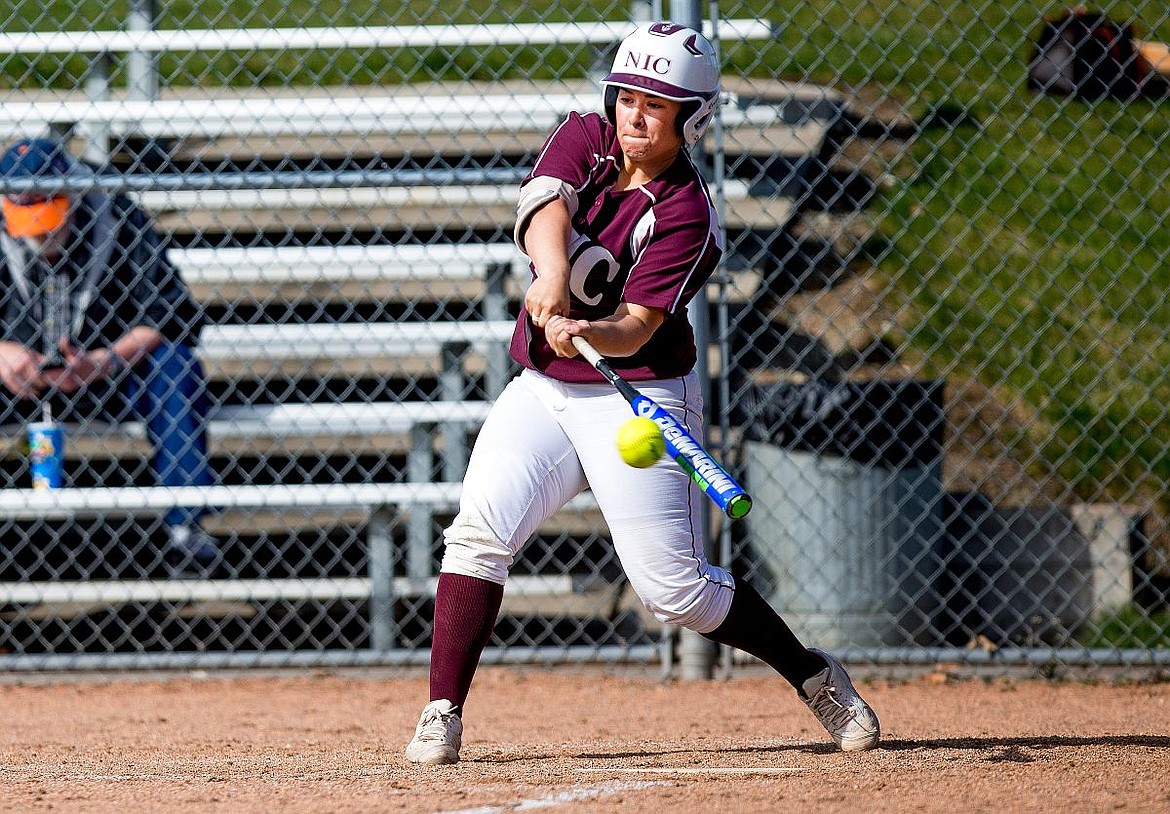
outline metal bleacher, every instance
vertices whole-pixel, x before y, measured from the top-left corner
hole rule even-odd
[[[85,149],[144,143],[152,167],[145,173],[142,155],[123,157],[120,171],[99,176],[100,185],[129,193],[151,214],[170,241],[170,255],[210,318],[199,349],[214,391],[211,440],[224,485],[182,494],[158,489],[133,477],[94,477],[58,494],[8,488],[0,497],[0,517],[6,521],[154,516],[174,505],[208,505],[224,509],[212,522],[240,551],[297,524],[341,523],[365,529],[365,551],[339,571],[336,563],[273,575],[252,552],[230,581],[168,583],[147,572],[0,584],[0,604],[57,609],[141,603],[261,603],[369,599],[369,648],[386,651],[400,644],[395,598],[431,590],[441,522],[457,503],[461,473],[473,435],[513,369],[506,351],[518,299],[527,280],[527,262],[508,240],[517,183],[545,135],[570,109],[596,109],[599,99],[594,82],[552,86],[493,84],[430,88],[418,95],[396,88],[260,94],[196,94],[183,97],[14,99],[0,108],[0,138],[51,133],[84,142]],[[834,120],[811,112],[800,87],[786,87],[771,99],[729,93],[722,111],[729,175],[725,190],[728,228],[776,231],[792,218],[800,162],[817,153]],[[448,44],[567,41],[609,46],[630,28],[616,22],[604,26],[474,27],[251,32],[90,32],[0,36],[0,53],[93,53],[244,48],[277,49],[413,42]],[[70,454],[93,473],[110,473],[104,461],[142,455],[141,427],[87,425],[70,429]],[[722,37],[771,37],[771,26],[759,20],[722,22]],[[572,592],[573,583],[532,574],[532,591]],[[570,508],[591,528],[602,529],[587,497]],[[472,164],[443,166],[453,144]],[[311,561],[315,555],[291,545],[274,551]],[[751,275],[752,259],[737,257],[735,271]],[[367,466],[351,462],[377,453],[381,462]]]

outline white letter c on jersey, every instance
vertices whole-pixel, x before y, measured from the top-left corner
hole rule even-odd
[[[594,306],[601,302],[606,286],[616,278],[620,271],[619,265],[608,250],[599,245],[591,243],[585,237],[575,236],[570,247],[571,272],[570,277],[570,291],[583,303]]]

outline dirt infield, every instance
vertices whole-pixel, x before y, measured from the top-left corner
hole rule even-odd
[[[1049,683],[1038,680],[914,678],[858,682],[883,719],[884,743],[874,752],[847,755],[834,751],[822,730],[781,681],[758,671],[726,681],[676,682],[582,671],[494,668],[482,670],[467,711],[464,762],[452,767],[412,767],[401,756],[425,697],[425,677],[390,678],[374,673],[245,675],[0,684],[4,724],[0,739],[0,810],[8,812],[459,812],[481,814],[538,809],[563,814],[627,812],[946,812],[1170,812],[1170,683]]]

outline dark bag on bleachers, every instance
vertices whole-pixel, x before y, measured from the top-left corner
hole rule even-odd
[[[1129,99],[1166,96],[1170,90],[1170,83],[1155,71],[1138,50],[1132,25],[1118,23],[1098,12],[1077,7],[1045,20],[1038,35],[1028,62],[1028,87],[1036,91],[1088,100],[1108,98]]]

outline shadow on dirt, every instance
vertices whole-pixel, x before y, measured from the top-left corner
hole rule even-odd
[[[838,751],[836,746],[830,743],[809,744],[805,743],[782,744],[772,744],[757,746],[747,746],[739,748],[717,748],[717,755],[759,755],[787,751],[797,751],[816,754],[830,754]],[[573,756],[577,758],[601,760],[610,759],[621,759],[635,757],[659,757],[673,755],[688,754],[692,755],[712,750],[680,747],[655,750],[619,751],[610,752],[582,753]]]
[[[1086,737],[1057,736],[1000,738],[955,738],[906,740],[892,739],[881,741],[876,751],[905,752],[939,750],[973,750],[990,752],[983,760],[991,762],[1031,762],[1043,757],[1030,754],[1026,750],[1039,750],[1068,747],[1141,747],[1170,750],[1170,736],[1134,735],[1107,735]],[[741,755],[781,752],[800,752],[814,754],[833,754],[838,752],[837,747],[829,743],[790,743],[717,750],[722,755],[734,754]],[[670,748],[657,750],[641,750],[580,753],[572,756],[579,759],[600,760],[639,757],[658,757],[681,754],[693,754],[703,749]],[[533,755],[526,755],[523,760],[533,760]],[[493,756],[492,761],[500,761],[500,756]]]
[[[948,749],[975,750],[1001,750],[1000,757],[988,757],[989,760],[1007,761],[1032,759],[1018,752],[1021,748],[1042,749],[1066,747],[1140,747],[1170,749],[1170,736],[1138,735],[1105,735],[1084,737],[1068,736],[1017,737],[1011,738],[958,738],[903,740],[883,740],[878,748],[890,751],[906,751]],[[1021,757],[1011,757],[1017,753]]]

